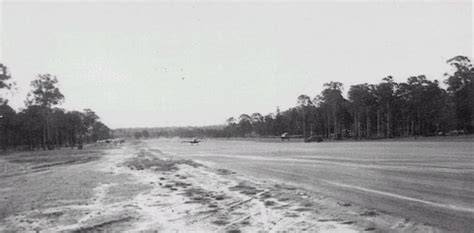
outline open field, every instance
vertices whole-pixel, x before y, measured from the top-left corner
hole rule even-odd
[[[321,232],[470,232],[474,226],[474,162],[472,137],[422,139],[422,140],[314,143],[310,144],[293,142],[234,140],[207,140],[196,146],[182,144],[180,140],[150,140],[127,143],[120,147],[88,147],[81,151],[67,149],[55,151],[8,154],[0,157],[2,168],[0,176],[0,230],[94,231],[101,230],[128,231],[155,230],[163,232],[189,231],[210,232],[300,231]]]

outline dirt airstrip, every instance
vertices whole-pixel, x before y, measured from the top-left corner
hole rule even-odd
[[[0,157],[0,231],[29,231],[33,230],[54,231],[95,231],[99,230],[130,231],[154,230],[165,232],[253,232],[257,231],[274,232],[299,232],[303,231],[316,232],[437,232],[435,228],[381,212],[341,201],[296,187],[272,181],[253,178],[228,170],[210,166],[191,160],[181,159],[149,146],[144,142],[137,142],[114,148],[92,147],[79,151],[67,149],[50,152],[14,153]]]

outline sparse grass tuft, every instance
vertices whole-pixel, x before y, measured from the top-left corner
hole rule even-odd
[[[157,157],[151,153],[145,150],[141,150],[135,158],[131,159],[124,164],[133,170],[139,170],[150,169],[156,171],[174,171],[179,170],[178,165],[185,164],[194,167],[198,167],[202,165],[191,160],[177,159],[162,159]]]
[[[254,195],[262,191],[254,187],[249,185],[244,182],[242,182],[237,185],[229,188],[229,190],[234,191],[238,191],[243,194],[250,195]]]

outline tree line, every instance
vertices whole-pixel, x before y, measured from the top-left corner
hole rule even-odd
[[[474,69],[468,57],[462,56],[456,56],[447,61],[451,70],[445,74],[446,78],[443,82],[447,88],[441,87],[441,83],[436,80],[429,80],[425,75],[409,76],[405,82],[396,82],[392,76],[383,77],[381,82],[376,84],[364,83],[350,86],[346,94],[347,98],[343,96],[344,86],[339,82],[331,82],[325,83],[321,92],[313,98],[304,94],[297,97],[295,106],[283,111],[277,108],[276,112],[265,115],[259,113],[243,114],[236,118],[230,117],[222,127],[180,127],[158,128],[134,128],[114,130],[114,135],[122,137],[146,138],[171,137],[276,137],[286,133],[293,136],[307,138],[314,136],[336,139],[348,138],[361,139],[369,139],[418,136],[428,136],[454,134],[472,134],[474,130]]]
[[[215,125],[217,126],[197,127],[161,127],[139,128],[121,128],[112,130],[115,137],[126,138],[144,139],[165,137],[163,138],[171,138],[175,137],[186,138],[196,137],[201,138],[205,137],[218,138],[223,138],[228,136],[224,130],[225,126],[221,125]]]
[[[281,113],[278,108],[276,112],[265,115],[259,113],[243,114],[237,118],[231,117],[226,122],[226,126],[223,130],[226,137],[276,136],[286,133],[307,138],[314,135],[334,139],[348,138],[365,139],[417,136],[427,136],[451,134],[470,134],[474,132],[474,69],[470,60],[464,56],[457,56],[447,61],[453,71],[445,74],[447,88],[443,89],[437,80],[431,81],[425,75],[411,76],[404,82],[398,83],[390,76],[383,78],[381,82],[377,84],[364,83],[350,86],[345,99],[343,95],[343,84],[339,82],[331,82],[324,84],[324,88],[321,93],[313,98],[304,94],[297,97],[297,105]]]
[[[21,109],[17,112],[8,104],[8,100],[0,95],[0,147],[4,150],[11,148],[28,150],[43,149],[53,149],[68,146],[72,148],[76,147],[81,148],[83,144],[93,142],[111,137],[111,130],[103,123],[99,119],[96,113],[90,109],[85,109],[82,111],[68,111],[57,106],[64,102],[64,96],[57,86],[58,82],[58,78],[50,74],[39,74],[36,79],[31,82],[31,91],[29,92],[25,101],[25,107]],[[6,91],[10,90],[15,86],[10,73],[5,65],[0,64],[0,91]]]

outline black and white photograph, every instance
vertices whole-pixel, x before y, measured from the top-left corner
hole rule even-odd
[[[474,111],[473,2],[469,0],[212,0],[0,0],[0,232],[127,232],[204,233],[303,232],[344,233],[349,232],[474,233]]]

